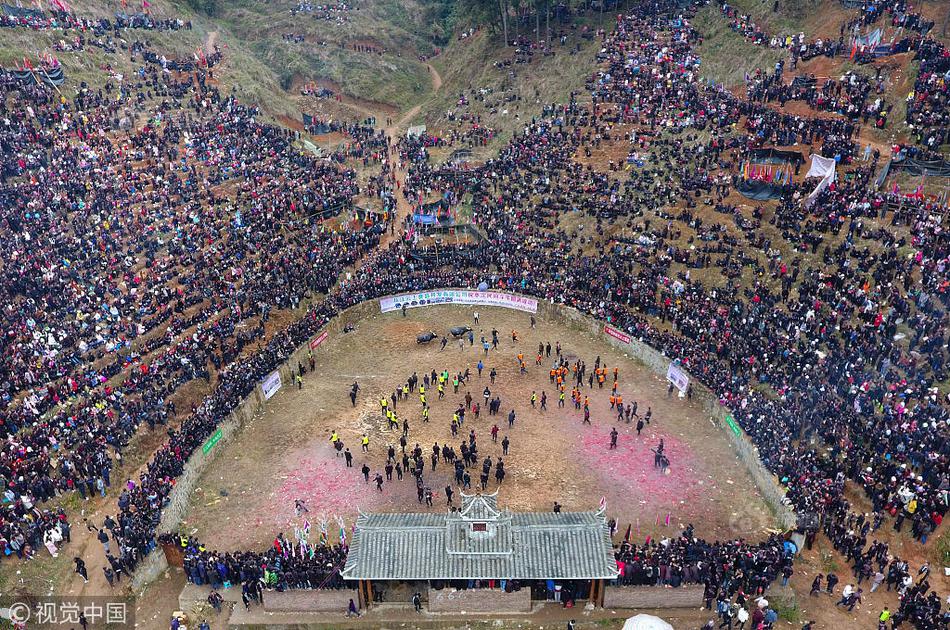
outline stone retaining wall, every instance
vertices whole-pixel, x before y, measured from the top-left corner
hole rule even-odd
[[[265,590],[263,600],[264,609],[270,612],[327,612],[342,613],[347,611],[350,598],[358,603],[357,591],[353,589],[302,590],[294,590],[281,592]]]
[[[457,590],[446,588],[435,590],[430,587],[428,591],[428,608],[429,612],[455,613],[531,613],[531,589],[524,588],[519,591],[508,593],[501,589],[485,589]]]
[[[604,601],[604,608],[613,609],[652,609],[701,607],[703,603],[704,586],[700,585],[689,585],[676,588],[649,586],[606,586]]]

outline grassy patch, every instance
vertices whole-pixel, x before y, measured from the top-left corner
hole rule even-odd
[[[45,595],[53,592],[67,582],[71,569],[72,547],[68,545],[61,549],[57,558],[51,557],[45,548],[38,549],[32,560],[22,561],[15,559],[5,561],[0,569],[0,592],[10,596],[23,595]]]
[[[703,37],[703,42],[695,48],[701,60],[700,72],[703,76],[730,87],[742,85],[745,73],[751,73],[758,69],[773,70],[776,62],[786,57],[785,50],[753,45],[731,29],[727,21],[720,13],[717,6],[707,6],[698,12],[694,20],[694,25]]]
[[[945,529],[942,535],[938,538],[933,546],[934,561],[943,566],[950,566],[950,531]]]
[[[820,565],[824,573],[836,573],[840,568],[835,557],[831,552],[825,551],[821,551],[819,561],[820,559]]]
[[[533,116],[537,115],[545,103],[566,102],[571,91],[583,92],[585,78],[595,70],[594,56],[601,46],[599,38],[588,40],[579,36],[580,29],[563,31],[568,37],[566,44],[557,43],[558,26],[551,23],[554,56],[535,55],[530,64],[515,64],[506,68],[495,68],[494,62],[514,57],[513,49],[505,47],[499,34],[483,29],[472,38],[451,41],[444,53],[430,61],[443,78],[443,89],[423,105],[422,114],[427,124],[435,128],[452,129],[456,124],[448,119],[445,112],[456,107],[461,93],[469,99],[471,111],[480,115],[482,123],[496,130],[497,135],[487,147],[476,147],[471,150],[475,161],[489,157]],[[608,28],[616,16],[593,14],[577,19],[578,25],[586,25],[589,29]],[[475,101],[475,93],[479,90],[492,90],[483,101]],[[545,35],[545,26],[542,20],[541,35]],[[506,96],[514,100],[503,101]]]
[[[801,611],[796,603],[785,604],[783,603],[774,603],[773,608],[781,619],[790,623],[799,623],[801,619]]]

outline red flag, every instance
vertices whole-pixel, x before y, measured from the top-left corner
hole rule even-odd
[[[629,543],[631,534],[631,523],[630,525],[629,523],[624,536],[624,542]]]

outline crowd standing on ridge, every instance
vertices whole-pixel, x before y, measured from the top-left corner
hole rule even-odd
[[[426,133],[389,146],[376,132],[351,129],[361,147],[329,164],[296,151],[293,132],[258,122],[258,110],[215,88],[206,67],[173,74],[144,58],[136,80],[100,89],[81,87],[71,99],[44,85],[2,80],[0,183],[3,274],[0,355],[0,476],[4,483],[0,536],[7,555],[26,557],[69,541],[69,513],[42,508],[57,495],[103,496],[114,481],[122,487],[111,532],[120,549],[110,570],[127,574],[155,546],[161,510],[189,458],[263,378],[346,307],[388,294],[432,288],[488,286],[572,306],[666,353],[716,394],[757,446],[763,462],[786,486],[788,503],[805,521],[809,541],[821,530],[849,560],[857,580],[881,578],[901,593],[890,627],[943,628],[947,614],[929,584],[873,534],[890,527],[925,542],[940,525],[948,506],[947,401],[937,386],[946,379],[950,247],[941,200],[870,186],[884,153],[858,144],[862,124],[876,123],[892,105],[872,100],[883,77],[855,74],[797,91],[782,65],[749,78],[747,99],[702,80],[690,5],[661,0],[625,8],[611,29],[597,33],[603,46],[585,91],[543,106],[496,156],[480,167],[462,170],[430,161],[429,150],[441,140]],[[778,540],[707,542],[689,529],[675,540],[617,547],[622,583],[705,583],[708,602],[741,603],[793,569]],[[353,158],[384,164],[368,193],[390,209],[400,193],[412,204],[436,192],[471,196],[481,241],[442,248],[436,261],[422,247],[411,223],[387,226],[400,236],[382,246],[378,226],[338,230],[312,218],[351,204],[362,192],[347,161]],[[307,557],[279,536],[264,554],[210,554],[189,538],[177,539],[189,554],[188,577],[213,584],[240,580],[252,600],[255,583],[284,588],[338,586],[334,569],[346,548],[324,546]],[[816,180],[787,181],[770,219],[757,207],[750,216],[727,201],[740,162],[752,149],[795,145],[832,159],[849,174],[811,197]],[[890,158],[937,160],[950,125],[946,102],[950,53],[937,41],[917,33],[912,51],[921,68],[906,110],[915,145],[892,147]],[[129,439],[143,423],[158,431],[174,416],[183,418],[137,479],[112,479]],[[644,160],[605,173],[583,164],[602,144],[625,138]],[[177,410],[171,398],[182,384],[205,380],[212,392],[190,410]],[[843,115],[812,117],[781,112],[769,102],[788,98]],[[861,15],[865,26],[886,12],[906,24],[905,3],[882,1]],[[293,323],[266,336],[271,310],[306,309]],[[844,494],[845,483],[861,487],[874,509],[858,514]],[[730,227],[705,225],[695,210],[699,203],[711,206]],[[564,229],[560,220],[573,213],[593,219],[594,230]],[[409,176],[396,187],[393,159],[410,164]],[[341,280],[342,271],[358,262],[362,272]]]

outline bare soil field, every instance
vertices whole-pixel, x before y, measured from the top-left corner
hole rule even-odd
[[[666,382],[602,340],[542,319],[532,331],[525,313],[482,307],[480,324],[474,325],[471,308],[440,306],[372,317],[358,321],[356,331],[331,338],[315,351],[316,371],[305,374],[301,389],[289,383],[218,453],[196,489],[182,529],[198,536],[210,548],[228,550],[265,547],[280,530],[291,536],[295,526],[328,518],[333,540],[337,533],[336,516],[343,517],[350,526],[358,512],[446,510],[445,485],[455,486],[451,466],[441,461],[433,473],[429,460],[433,443],[458,446],[474,429],[480,458],[504,459],[507,474],[499,492],[500,503],[511,510],[549,510],[556,500],[567,510],[595,510],[602,496],[607,498],[608,515],[617,519],[620,537],[630,523],[635,537],[675,535],[691,521],[703,537],[760,536],[772,523],[771,515],[725,438],[696,403],[667,397]],[[418,503],[411,475],[385,482],[378,492],[371,479],[384,468],[389,443],[399,449],[400,431],[389,431],[380,413],[380,397],[388,396],[414,372],[422,375],[433,370],[454,373],[471,370],[471,378],[454,393],[450,380],[443,401],[429,388],[430,422],[423,424],[418,393],[396,404],[397,415],[409,421],[409,449],[418,443],[427,457],[425,480],[436,496],[432,508]],[[558,341],[568,360],[583,359],[591,370],[597,355],[611,369],[619,367],[619,391],[626,402],[637,400],[641,416],[651,407],[653,420],[638,438],[634,424],[618,423],[609,403],[611,375],[604,389],[584,387],[582,395],[590,397],[591,425],[569,402],[558,410],[556,393],[548,375]],[[457,438],[449,430],[452,413],[468,391],[478,403],[486,386],[503,400],[499,416],[488,416],[485,404],[478,420],[468,414]],[[416,344],[416,335],[429,329],[443,335],[451,325],[473,325],[475,346],[451,340],[441,352],[438,338],[427,345]],[[662,437],[671,463],[669,475],[654,468],[652,450]],[[354,455],[352,468],[347,468],[328,439],[334,429]],[[478,342],[482,336],[491,339],[491,328],[499,330],[500,346],[486,357]],[[531,391],[547,393],[547,410],[531,408]],[[534,365],[539,342],[552,344],[552,357]],[[355,380],[362,387],[355,406],[350,405],[348,390]],[[617,449],[609,450],[609,433],[614,426],[620,434]],[[519,375],[516,354],[524,352],[528,373]],[[503,458],[500,441],[507,435],[511,443],[509,456]],[[294,501],[303,500],[310,512],[297,516]],[[369,453],[360,452],[361,435],[370,437]],[[491,442],[490,429],[494,423],[500,427],[498,443]],[[372,469],[366,484],[360,470],[364,462]],[[498,369],[496,384],[488,382],[491,368]],[[486,368],[479,379],[476,364],[482,358]],[[517,417],[509,429],[507,415],[514,408]],[[472,469],[473,491],[478,486],[478,470]],[[511,342],[511,330],[519,330],[519,342]],[[488,491],[498,489],[493,476]]]

